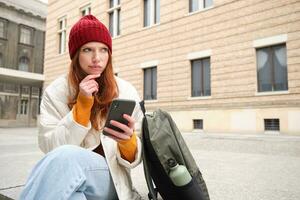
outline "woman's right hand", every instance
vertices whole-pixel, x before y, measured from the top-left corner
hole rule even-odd
[[[99,85],[98,84],[95,80],[96,78],[100,77],[101,74],[96,75],[94,74],[90,75],[88,75],[80,82],[79,87],[79,92],[83,95],[89,97],[90,97],[94,94],[92,93],[97,93],[99,89]]]

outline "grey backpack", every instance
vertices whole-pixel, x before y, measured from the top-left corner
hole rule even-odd
[[[151,115],[145,114],[145,108],[143,102],[141,102],[141,107],[144,113],[143,126],[142,124],[143,160],[144,172],[149,192],[148,196],[150,200],[157,200],[157,192],[165,200],[209,200],[209,194],[205,182],[199,169],[182,136],[171,116],[166,112],[159,109],[154,112]],[[176,160],[178,164],[185,165],[193,179],[187,185],[181,186],[175,186],[168,176],[170,169],[167,161],[171,158]],[[154,181],[155,187],[153,184]]]

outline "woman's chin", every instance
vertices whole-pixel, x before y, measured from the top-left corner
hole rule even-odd
[[[92,75],[99,75],[100,73],[100,76],[102,72],[100,71],[92,71],[87,74]]]

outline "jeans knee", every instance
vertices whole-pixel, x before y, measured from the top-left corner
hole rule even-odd
[[[78,146],[72,145],[63,145],[59,147],[58,147],[49,153],[49,157],[51,157],[55,160],[59,162],[60,161],[65,162],[66,160],[70,161],[71,160],[76,160],[79,156],[80,158],[80,154],[84,153],[86,150]]]
[[[52,162],[54,162],[57,164],[74,166],[75,165],[79,166],[82,168],[93,168],[93,167],[101,165],[102,168],[107,168],[107,165],[104,158],[101,156],[95,153],[81,147],[73,145],[65,145],[58,147],[51,152],[50,153],[49,157],[51,158]]]

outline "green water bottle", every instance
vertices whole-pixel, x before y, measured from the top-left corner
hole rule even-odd
[[[186,167],[183,165],[179,165],[173,158],[169,158],[171,159],[168,159],[168,165],[170,169],[169,176],[172,181],[173,182],[175,186],[183,186],[189,183],[192,179],[192,178]]]

